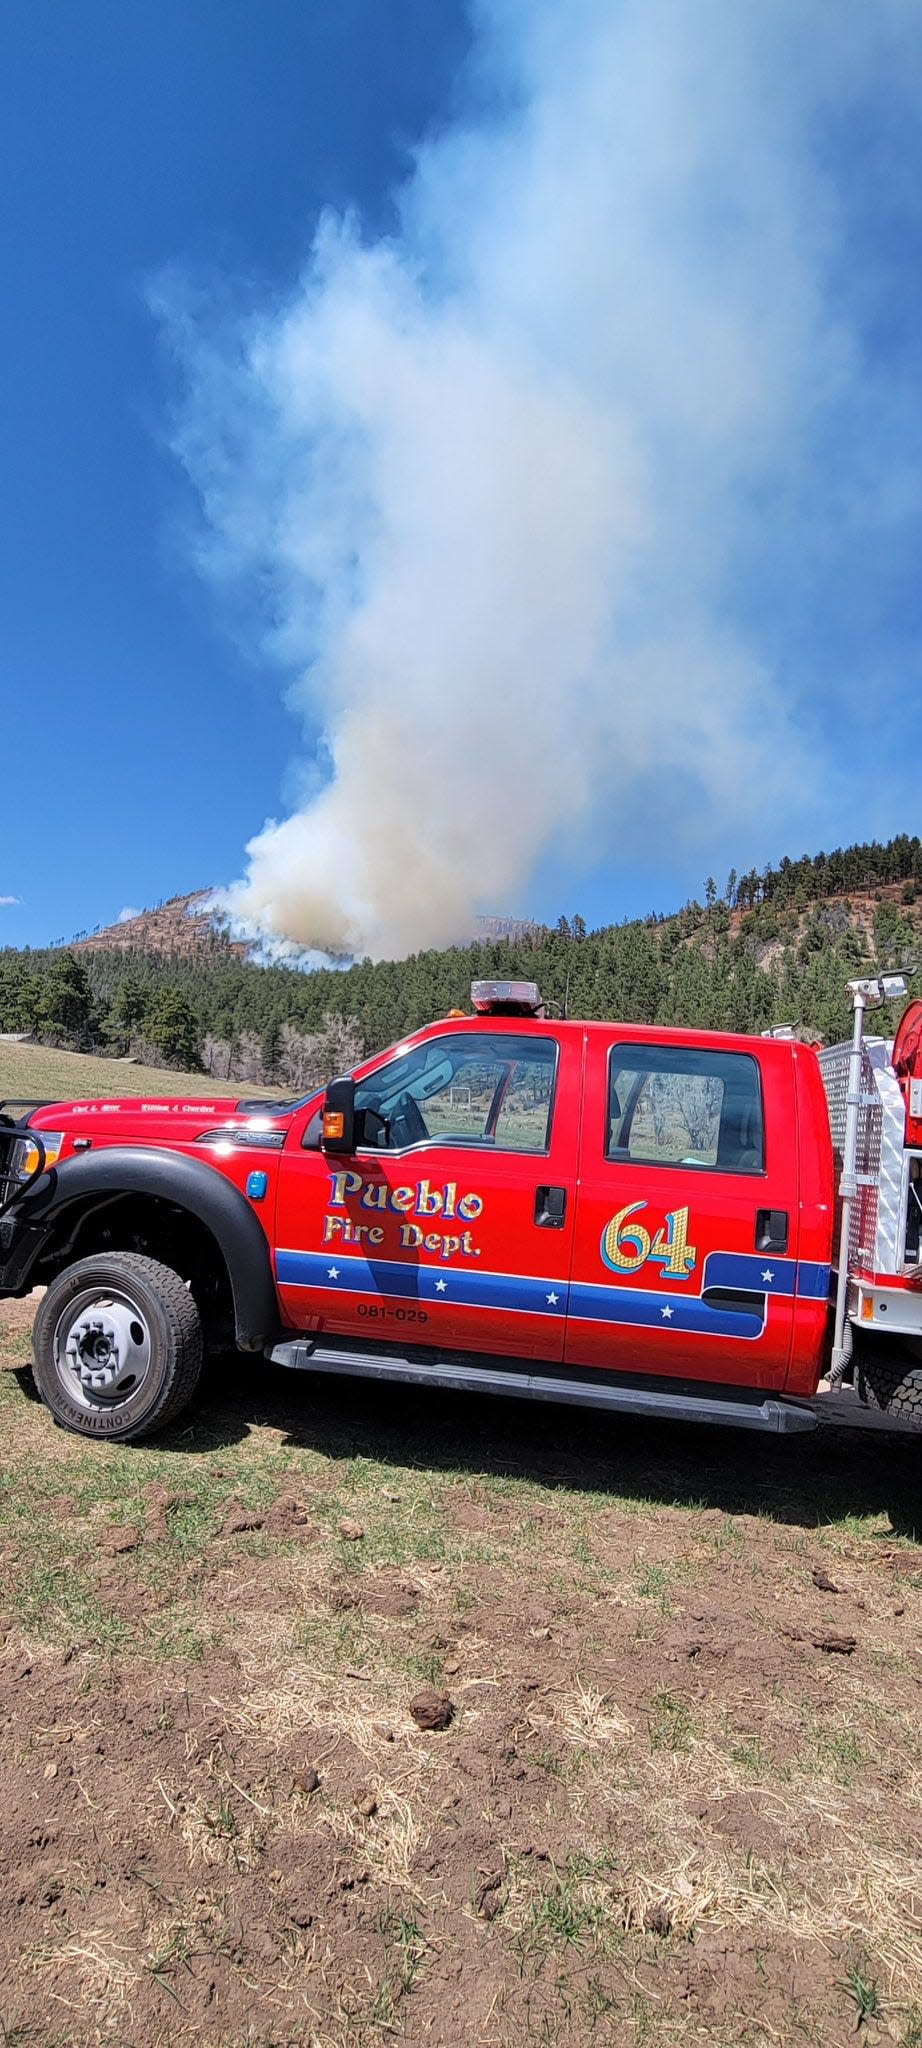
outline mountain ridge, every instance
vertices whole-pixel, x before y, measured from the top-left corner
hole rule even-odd
[[[517,976],[536,982],[553,1007],[572,1016],[755,1033],[788,1023],[808,1038],[842,1039],[851,1029],[847,981],[884,968],[914,970],[922,955],[922,839],[903,835],[729,876],[722,894],[709,876],[702,902],[589,930],[580,916],[561,917],[553,928],[511,920],[513,931],[403,958],[299,971],[289,964],[256,963],[203,908],[208,892],[190,892],[120,925],[81,936],[72,949],[0,953],[0,1032],[27,1032],[46,1043],[148,1058],[243,1081],[298,1089],[353,1066],[363,1054],[393,1043],[431,1019],[467,1004],[473,978]],[[879,1029],[891,1030],[896,1017],[880,1011]]]
[[[249,958],[250,949],[246,942],[232,939],[224,922],[207,908],[214,895],[214,890],[197,890],[167,899],[150,909],[145,909],[123,917],[114,923],[77,936],[65,949],[79,953],[96,951],[129,952],[149,952],[169,958],[188,958],[220,951],[241,959]]]

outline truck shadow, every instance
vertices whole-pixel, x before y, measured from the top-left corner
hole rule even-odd
[[[600,1507],[621,1498],[638,1506],[718,1509],[728,1516],[755,1515],[806,1530],[881,1517],[880,1541],[894,1534],[922,1541],[922,1437],[825,1423],[816,1433],[787,1437],[688,1424],[668,1424],[498,1397],[389,1386],[254,1368],[254,1361],[233,1358],[211,1368],[197,1402],[170,1429],[134,1447],[136,1455],[202,1456],[244,1441],[256,1427],[282,1430],[286,1447],[319,1453],[335,1462],[365,1458],[412,1470],[511,1478],[598,1496]],[[24,1395],[37,1399],[30,1370],[14,1370]]]
[[[824,1424],[816,1433],[783,1437],[724,1428],[655,1422],[493,1396],[424,1390],[272,1371],[254,1385],[253,1364],[234,1360],[218,1386],[212,1378],[197,1408],[154,1444],[159,1450],[210,1451],[245,1437],[254,1424],[284,1430],[287,1445],[344,1461],[362,1457],[412,1469],[517,1478],[607,1497],[660,1505],[717,1508],[728,1515],[755,1514],[808,1530],[854,1518],[882,1517],[881,1540],[892,1532],[922,1540],[922,1439],[905,1433]]]

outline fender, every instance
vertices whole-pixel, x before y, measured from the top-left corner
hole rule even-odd
[[[270,1249],[263,1227],[240,1190],[212,1167],[188,1156],[154,1147],[112,1147],[63,1161],[23,1194],[5,1220],[8,1232],[14,1216],[25,1235],[6,1265],[6,1291],[24,1292],[31,1283],[28,1276],[52,1226],[76,1203],[104,1204],[109,1197],[125,1194],[149,1195],[167,1201],[191,1213],[209,1229],[224,1256],[232,1292],[237,1345],[243,1350],[260,1351],[277,1335],[281,1319],[272,1271]]]

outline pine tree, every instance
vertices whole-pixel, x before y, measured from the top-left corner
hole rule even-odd
[[[150,1004],[144,1020],[145,1039],[167,1064],[188,1070],[199,1070],[201,1066],[200,1044],[197,1023],[191,1007],[179,990],[166,987]]]
[[[93,1015],[92,993],[86,969],[71,951],[66,951],[52,956],[40,980],[36,1021],[39,1033],[53,1042],[66,1044],[81,1050],[90,1040]]]
[[[261,1042],[261,1053],[264,1079],[270,1084],[276,1082],[279,1077],[282,1046],[282,1021],[277,1013],[273,1013],[269,1018],[263,1030]]]

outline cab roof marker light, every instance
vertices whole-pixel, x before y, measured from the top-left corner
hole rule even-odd
[[[489,1014],[530,1015],[542,1017],[546,1014],[537,983],[523,980],[478,980],[471,983],[471,997],[474,1010],[481,1015]]]

